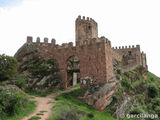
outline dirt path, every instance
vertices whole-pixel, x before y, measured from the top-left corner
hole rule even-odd
[[[45,120],[49,117],[51,113],[51,109],[54,105],[54,101],[55,102],[53,98],[54,98],[59,95],[63,93],[66,93],[76,89],[79,89],[77,88],[69,88],[64,91],[62,91],[55,93],[51,94],[45,97],[36,97],[33,99],[37,102],[37,106],[36,109],[33,113],[28,116],[25,117],[21,120],[28,120],[34,116],[37,116],[42,118],[38,120]],[[41,115],[36,115],[38,114],[43,114]]]

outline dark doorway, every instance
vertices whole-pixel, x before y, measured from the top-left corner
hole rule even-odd
[[[67,79],[68,83],[67,87],[76,85],[76,84],[80,82],[80,61],[78,57],[76,56],[72,56],[68,58],[70,59],[67,60]]]

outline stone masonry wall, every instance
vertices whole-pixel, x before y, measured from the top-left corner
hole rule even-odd
[[[122,60],[122,56],[116,52],[117,51],[112,50],[112,58],[114,59],[122,61],[120,60]]]
[[[67,59],[72,56],[76,56],[79,58],[80,62],[80,78],[83,78],[87,76],[92,78],[93,79],[93,83],[101,83],[105,82],[112,77],[113,77],[113,70],[112,59],[110,59],[111,53],[110,41],[109,41],[105,39],[104,40],[100,39],[98,40],[92,39],[90,44],[86,43],[87,44],[79,45],[74,47],[73,44],[73,43],[66,44],[62,44],[62,46],[56,45],[54,40],[53,39],[51,43],[48,43],[48,39],[46,38],[44,39],[44,43],[41,43],[39,38],[37,38],[37,42],[32,42],[32,38],[30,37],[27,38],[27,43],[36,44],[36,47],[38,51],[39,55],[45,59],[56,59],[58,62],[61,74],[64,81],[64,87],[67,87],[69,82],[67,78]]]
[[[116,47],[111,49],[114,51],[113,53],[113,57],[116,58],[116,56],[114,54],[114,52],[116,52],[121,56],[122,56],[122,59],[128,58],[127,63],[128,61],[128,64],[124,66],[123,67],[125,71],[131,70],[132,69],[136,67],[136,66],[143,65],[146,69],[147,64],[146,66],[146,58],[144,53],[143,52],[141,53],[140,49],[140,45],[136,45],[136,47],[134,46],[130,47],[132,46],[127,47],[126,45],[125,47],[123,46],[118,48]]]
[[[82,44],[87,41],[88,43],[92,42],[90,40],[93,38],[98,38],[98,26],[96,22],[91,18],[87,17],[86,19],[83,15],[83,18],[80,17],[82,16],[78,16],[78,18],[77,18],[75,23],[76,27],[76,45],[79,44],[81,45]]]

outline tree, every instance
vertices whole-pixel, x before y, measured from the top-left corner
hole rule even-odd
[[[4,55],[5,54],[1,55],[0,56],[0,82],[3,81],[8,80],[12,78],[16,75],[17,71],[17,68],[18,64],[16,59],[10,56]]]
[[[148,97],[151,98],[157,97],[159,95],[159,91],[158,87],[154,84],[149,84],[148,87]]]
[[[28,71],[31,73],[33,74],[31,75],[38,77],[42,77],[47,76],[54,73],[54,72],[58,72],[59,70],[58,69],[58,65],[56,61],[57,60],[43,60],[39,61],[36,61],[38,62],[29,65],[28,67]]]

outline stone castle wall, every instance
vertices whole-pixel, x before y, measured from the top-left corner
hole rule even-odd
[[[140,46],[141,45],[137,45],[135,46],[134,46],[130,47],[132,46],[126,47],[128,46],[123,47],[125,46],[119,47],[113,47],[112,50],[117,53],[122,57],[122,60],[127,62],[127,64],[123,66],[124,71],[129,71],[135,68],[140,65],[141,65],[146,68],[147,68],[146,58],[146,54],[142,52],[141,53]]]
[[[70,82],[67,73],[67,61],[71,56],[75,56],[79,58],[80,62],[80,77],[81,87],[86,86],[91,84],[108,82],[113,76],[114,78],[113,63],[113,59],[115,59],[121,61],[121,60],[125,61],[125,66],[124,64],[123,69],[127,71],[132,69],[139,65],[144,65],[142,66],[147,67],[146,58],[146,54],[140,51],[140,47],[138,44],[135,48],[135,46],[124,47],[124,46],[117,48],[118,47],[112,48],[111,47],[111,43],[107,38],[103,37],[98,38],[98,26],[96,22],[92,19],[87,17],[87,20],[84,16],[82,19],[79,15],[75,22],[76,26],[76,47],[75,45],[74,47],[72,42],[66,43],[61,44],[63,45],[57,45],[55,39],[51,39],[51,43],[48,43],[48,38],[44,38],[44,42],[40,42],[40,38],[38,37],[36,42],[33,42],[32,37],[27,37],[27,43],[26,41],[27,46],[32,45],[30,46],[34,45],[38,55],[45,59],[54,59],[58,62],[60,71],[63,81],[63,85],[64,87],[68,87]],[[22,54],[21,49],[19,49],[15,56],[16,56],[16,58]],[[85,84],[82,82],[85,80]]]
[[[90,44],[88,43],[81,45],[73,46],[73,43],[63,44],[61,46],[55,44],[56,41],[54,40],[53,39],[51,43],[48,43],[48,39],[46,38],[45,37],[44,42],[40,42],[40,40],[38,37],[36,42],[32,42],[32,37],[28,37],[27,40],[27,44],[36,44],[36,48],[38,51],[39,55],[45,59],[56,59],[58,62],[61,74],[64,81],[64,87],[67,87],[69,82],[67,78],[67,59],[72,56],[76,56],[79,58],[80,62],[80,78],[89,77],[93,79],[93,83],[100,83],[108,82],[106,81],[112,77],[113,77],[113,69],[112,60],[109,56],[113,53],[111,53],[110,41],[109,41],[105,39],[99,39],[97,40],[93,39],[89,41],[91,41]]]

